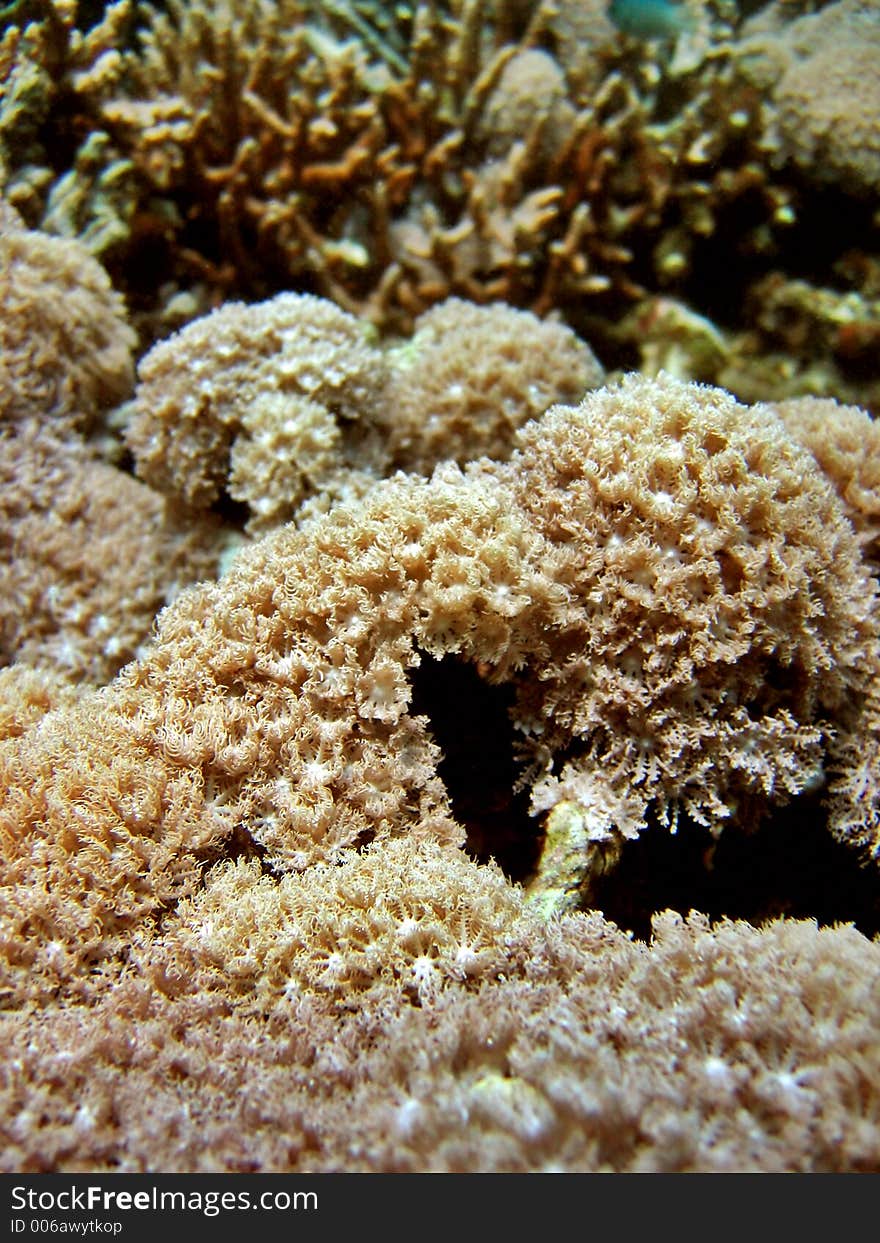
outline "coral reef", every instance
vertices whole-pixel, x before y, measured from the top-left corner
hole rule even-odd
[[[6,1173],[89,1171],[880,1171],[880,474],[878,344],[876,5],[865,0],[681,0],[403,0],[16,1],[0,9],[0,847],[0,1166]]]
[[[683,811],[719,832],[726,818],[747,825],[775,803],[820,786],[833,721],[867,701],[877,643],[876,589],[838,495],[770,409],[745,409],[719,390],[633,377],[525,425],[510,461],[440,466],[429,481],[401,474],[303,529],[284,526],[240,555],[220,581],[187,591],[161,615],[154,643],[106,689],[41,722],[1,756],[8,900],[17,932],[7,947],[7,988],[30,996],[81,986],[96,964],[124,960],[130,927],[193,892],[204,860],[238,831],[274,872],[303,871],[362,845],[407,836],[456,844],[465,840],[437,771],[439,752],[426,717],[411,714],[409,673],[427,657],[456,656],[516,690],[513,709],[535,813],[568,800],[584,810],[587,840],[634,836],[651,810],[672,825]],[[831,828],[869,846],[877,808],[858,801]]]
[[[291,997],[282,1019],[257,1021],[249,999],[225,1004],[213,992],[167,998],[134,979],[122,981],[92,1006],[50,1005],[40,1013],[0,1015],[6,1057],[0,1070],[0,1128],[4,1171],[403,1171],[469,1172],[606,1171],[876,1171],[880,1154],[877,1093],[878,949],[849,927],[819,930],[811,922],[777,921],[762,930],[726,921],[715,927],[669,914],[656,918],[651,947],[633,942],[596,914],[549,925],[526,922],[507,936],[505,979],[485,977],[471,988],[451,987],[425,1006],[362,1004],[355,1014],[340,1014],[317,993]]]
[[[555,403],[575,401],[602,382],[603,370],[591,350],[566,327],[499,304],[483,307],[450,298],[416,319],[413,335],[398,349],[392,349],[390,373],[384,396],[389,446],[393,465],[427,474],[439,460],[452,458],[461,464],[483,455],[499,459],[510,456],[517,428]]]
[[[876,189],[880,181],[880,148],[876,120],[880,102],[880,89],[874,65],[880,49],[880,15],[871,0],[838,0],[819,11],[790,19],[778,0],[744,27],[744,56],[759,83],[771,82],[765,110],[767,137],[779,160],[792,160],[817,180],[840,183],[863,192]]]
[[[135,409],[125,435],[140,476],[148,483],[196,508],[206,508],[224,492],[250,507],[252,529],[275,524],[291,516],[305,496],[327,487],[329,476],[346,465],[381,470],[387,457],[376,427],[383,384],[383,360],[356,319],[326,300],[307,296],[283,295],[258,306],[230,303],[153,348],[140,363]]]
[[[0,546],[5,552],[0,577],[0,662],[19,660],[63,673],[68,679],[104,683],[139,652],[157,612],[174,598],[183,585],[214,574],[220,550],[219,531],[207,521],[184,525],[166,500],[125,473],[100,460],[79,441],[47,433],[43,424],[23,419],[14,430],[0,426]]]
[[[125,317],[123,299],[111,287],[107,274],[80,243],[25,229],[8,206],[0,220],[0,420],[11,423],[29,414],[49,415],[59,424],[85,431],[96,422],[100,413],[129,395],[134,382],[133,353],[136,337]]]

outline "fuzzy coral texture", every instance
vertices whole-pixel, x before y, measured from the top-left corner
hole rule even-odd
[[[224,958],[219,947],[233,929],[227,903],[201,954],[234,974],[235,988],[168,996],[130,977],[87,1006],[50,1005],[35,1014],[6,1014],[0,1021],[7,1056],[0,1071],[4,1170],[356,1171],[876,1171],[880,1149],[880,1110],[877,1097],[880,952],[851,928],[818,930],[811,922],[778,921],[761,930],[727,920],[713,929],[700,917],[660,916],[651,947],[634,943],[596,913],[549,925],[521,918],[503,939],[488,940],[470,985],[452,984],[418,1007],[407,1003],[386,984],[384,998],[341,1013],[332,1002],[346,978],[376,977],[388,964],[359,964],[357,951],[326,967],[332,992],[300,991],[296,979],[279,998],[275,1014],[254,1016],[245,947]],[[437,927],[436,902],[401,893],[394,910],[364,915],[370,895],[343,866],[336,892],[363,927],[399,920],[404,946]],[[457,899],[457,924],[481,925],[455,881],[474,865],[443,860],[443,851],[409,845],[409,862]],[[265,929],[286,928],[273,895],[260,910]],[[322,919],[335,933],[338,906]],[[171,961],[189,982],[191,964]],[[322,881],[301,909],[322,894]],[[454,924],[443,940],[455,944]]]
[[[125,436],[139,475],[154,487],[198,510],[226,495],[249,506],[249,531],[265,530],[295,516],[305,499],[328,493],[362,492],[365,472],[373,482],[394,466],[427,473],[441,460],[509,456],[517,428],[556,401],[571,400],[602,381],[603,370],[589,348],[569,328],[497,303],[482,307],[451,298],[417,319],[413,337],[378,348],[369,325],[322,298],[285,293],[258,305],[230,303],[153,348],[141,361],[134,411]]]
[[[80,428],[94,421],[100,412],[127,396],[133,382],[132,352],[136,336],[126,321],[122,298],[112,288],[106,272],[79,244],[26,230],[13,212],[6,208],[0,221],[0,422],[13,421],[32,411],[51,415],[55,420],[73,422]]]
[[[192,588],[163,613],[150,647],[103,690],[37,699],[27,677],[19,682],[27,702],[2,745],[3,986],[7,1045],[23,1050],[6,1071],[6,1168],[495,1169],[867,1169],[880,1160],[876,1090],[876,947],[854,930],[784,922],[763,929],[660,919],[652,947],[637,946],[598,915],[551,919],[498,871],[465,856],[427,717],[412,714],[410,674],[422,661],[454,654],[492,683],[509,683],[536,810],[564,799],[581,807],[591,838],[634,835],[650,811],[746,824],[778,801],[816,787],[834,727],[857,703],[870,710],[873,670],[861,657],[876,644],[875,586],[838,490],[770,408],[744,408],[718,389],[632,377],[522,426],[509,460],[440,465],[430,480],[400,474],[300,529],[285,525],[244,551],[217,583]],[[876,847],[875,807],[837,791],[837,830]],[[230,1112],[228,1058],[262,1083]],[[145,1090],[153,1103],[146,1120],[131,1117]]]
[[[880,442],[869,410],[880,271],[868,253],[815,255],[815,287],[785,263],[784,231],[820,236],[803,185],[855,194],[842,231],[865,229],[860,196],[875,185],[874,4],[780,0],[747,17],[722,0],[696,3],[674,48],[619,31],[604,0],[362,2],[199,0],[109,4],[92,29],[79,28],[72,0],[22,0],[6,10],[0,41],[0,1164],[2,1172],[880,1171],[880,662]],[[696,841],[701,888],[642,904],[630,865],[669,858]],[[759,840],[784,855],[770,896],[713,899],[731,841],[743,852],[751,896]],[[818,839],[853,871],[820,877],[844,902],[820,911],[793,892]],[[749,323],[731,303],[730,334],[752,332],[751,362],[703,312],[727,298],[733,268]],[[846,78],[831,54],[844,47],[867,72]],[[740,374],[747,401],[710,381]]]
[[[880,82],[875,68],[880,48],[880,15],[872,0],[840,0],[821,11],[788,21],[783,6],[777,2],[747,27],[747,54],[756,60],[752,70],[774,79],[766,111],[769,137],[781,157],[793,160],[821,181],[842,181],[863,191],[880,185],[880,144],[876,121],[880,100]]]

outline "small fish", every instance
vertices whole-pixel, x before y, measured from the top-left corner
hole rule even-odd
[[[634,37],[646,40],[674,39],[683,33],[693,31],[695,23],[693,13],[686,4],[676,0],[610,0],[608,15],[620,31]]]

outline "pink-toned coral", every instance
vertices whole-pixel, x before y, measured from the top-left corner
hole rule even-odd
[[[95,423],[101,413],[128,396],[134,382],[133,357],[135,335],[125,318],[122,297],[112,289],[107,274],[81,243],[17,227],[10,212],[0,222],[0,419],[9,422],[35,413],[83,429]]]
[[[170,1000],[129,977],[88,1007],[49,1003],[43,1010],[0,1015],[5,1056],[0,1067],[0,1162],[4,1171],[386,1171],[876,1172],[880,1167],[880,1100],[877,1093],[880,949],[850,927],[819,930],[813,923],[780,920],[763,928],[668,914],[656,918],[651,946],[633,942],[597,914],[524,927],[509,937],[505,980],[487,980],[474,991],[455,985],[421,1006],[381,1004],[372,996],[346,1017],[316,994],[289,997],[282,1014],[260,1019],[246,993],[188,995]],[[475,894],[483,868],[467,862]]]
[[[0,429],[0,541],[6,553],[0,572],[0,662],[22,661],[51,668],[71,680],[106,681],[138,653],[156,615],[187,583],[214,575],[221,547],[219,530],[204,522],[182,525],[165,499],[118,469],[102,461],[74,437],[62,438],[32,417]]]

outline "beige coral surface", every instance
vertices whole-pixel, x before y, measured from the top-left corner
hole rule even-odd
[[[337,870],[334,907],[323,916],[320,943],[335,934],[341,946],[351,922],[389,931],[325,959],[323,978],[304,990],[295,975],[285,988],[276,955],[266,976],[276,1000],[250,992],[247,952],[275,940],[295,966],[296,924],[286,920],[274,882],[263,882],[264,900],[238,914],[228,904],[214,910],[208,938],[191,925],[202,961],[213,961],[214,988],[180,956],[176,937],[153,953],[167,959],[172,988],[155,989],[134,972],[84,1006],[51,1003],[38,1012],[7,1013],[0,1020],[6,1054],[0,1074],[4,1171],[476,1171],[876,1171],[880,1162],[878,1015],[880,950],[851,928],[819,929],[809,921],[776,921],[765,928],[666,914],[655,919],[652,945],[634,943],[596,913],[549,924],[516,914],[522,897],[460,856],[410,843],[397,847],[388,872],[400,896],[370,915],[371,888],[356,874],[383,867],[379,848]],[[466,981],[439,987],[449,955],[434,957],[437,991],[425,992],[426,971],[412,972],[420,937],[426,947],[437,936],[451,948],[482,938]],[[322,876],[313,891],[307,874],[294,908],[300,919],[329,892]],[[224,956],[223,939],[258,917],[260,934]],[[393,942],[396,922],[400,947],[389,962],[363,952]],[[418,892],[430,874],[447,903]],[[412,886],[397,871],[398,862],[415,868]]]
[[[564,324],[507,306],[447,299],[416,317],[412,336],[382,339],[352,312],[310,294],[285,293],[259,304],[228,303],[143,353],[135,382],[127,315],[101,268],[81,245],[28,231],[7,212],[0,235],[21,279],[0,286],[11,316],[0,375],[0,581],[0,1168],[4,1171],[880,1171],[880,944],[851,924],[764,914],[758,922],[659,911],[643,941],[588,906],[599,867],[613,870],[644,842],[701,826],[708,871],[718,842],[774,828],[780,807],[816,821],[875,885],[880,841],[880,626],[876,557],[877,444],[866,412],[815,398],[745,405],[717,386],[635,374],[608,379],[586,343]],[[244,503],[234,557],[219,537],[234,503]],[[474,733],[484,698],[510,729]],[[450,767],[457,734],[471,750],[464,780]],[[527,862],[512,876],[510,840]]]
[[[830,744],[837,725],[872,710],[877,590],[840,492],[771,407],[743,407],[719,389],[633,376],[523,425],[509,460],[439,465],[430,479],[399,474],[300,528],[284,525],[240,553],[219,581],[187,589],[162,615],[146,650],[103,689],[40,697],[26,676],[0,752],[4,1036],[7,1046],[4,1169],[878,1169],[877,947],[853,929],[784,921],[763,928],[661,917],[651,947],[635,943],[598,914],[557,918],[491,865],[467,857],[428,717],[413,712],[412,674],[427,660],[455,656],[492,685],[508,684],[535,814],[565,799],[580,807],[588,841],[627,838],[645,827],[649,812],[672,823],[686,811],[718,831],[746,827],[780,802],[821,785],[823,765],[862,762]],[[877,806],[838,783],[831,828],[876,851]]]

